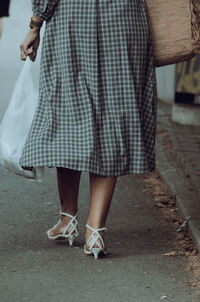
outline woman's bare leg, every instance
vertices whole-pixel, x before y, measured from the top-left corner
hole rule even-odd
[[[74,170],[66,168],[61,167],[57,167],[57,181],[60,200],[61,206],[61,210],[73,216],[77,213],[78,209],[78,196],[81,171]],[[62,232],[65,226],[67,225],[71,218],[65,216],[61,216],[61,224],[58,225],[55,229],[50,232],[50,235],[54,236],[55,235]],[[70,227],[69,230],[70,232]]]
[[[89,225],[95,229],[97,228],[104,227],[106,222],[110,207],[117,179],[117,177],[105,177],[91,173],[90,174],[90,208],[87,223]],[[90,235],[92,231],[86,227],[85,240],[87,240]],[[103,232],[99,232],[103,239],[104,232],[102,231]]]
[[[0,37],[1,39],[3,28],[3,23],[2,19],[4,18],[0,17]]]
[[[78,203],[77,205],[78,199],[79,185],[80,181],[81,171],[72,170],[67,168],[57,167],[57,178],[58,188],[60,199],[60,200],[62,211],[66,212],[72,215],[76,214],[78,210]]]

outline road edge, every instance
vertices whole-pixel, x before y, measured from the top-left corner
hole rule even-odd
[[[187,227],[188,231],[192,238],[197,249],[200,250],[200,202],[199,197],[198,190],[195,190],[195,185],[191,183],[190,177],[186,177],[185,173],[176,159],[172,156],[167,155],[166,148],[163,147],[163,143],[158,133],[157,137],[156,148],[156,170],[161,179],[164,183],[174,198],[176,205],[181,216],[184,220],[188,219]]]

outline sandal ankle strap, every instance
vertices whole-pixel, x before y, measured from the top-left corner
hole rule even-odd
[[[65,212],[61,211],[60,210],[60,214],[64,216],[66,216],[72,218],[76,218],[78,214],[78,211],[75,216],[74,214],[74,216]]]
[[[103,231],[107,231],[107,228],[105,227],[95,229],[90,226],[87,224],[86,223],[86,227],[87,227],[94,232]]]

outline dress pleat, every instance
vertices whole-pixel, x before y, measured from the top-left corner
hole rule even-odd
[[[157,100],[155,66],[151,38],[144,0],[74,0],[42,1],[43,5],[38,1],[33,1],[33,10],[38,17],[46,18],[46,27],[43,40],[40,73],[39,97],[37,109],[23,151],[19,164],[26,167],[36,166],[61,167],[90,172],[104,176],[120,176],[128,174],[148,173],[155,169],[155,145],[157,110]]]

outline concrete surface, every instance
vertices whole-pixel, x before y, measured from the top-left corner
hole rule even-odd
[[[47,169],[44,181],[40,183],[34,183],[15,175],[0,167],[0,202],[1,216],[0,231],[1,235],[0,248],[1,253],[0,260],[1,281],[0,288],[1,302],[22,301],[39,302],[47,301],[51,302],[102,301],[108,301],[119,302],[123,301],[140,302],[153,302],[160,301],[160,297],[166,295],[166,301],[186,302],[191,301],[197,302],[199,298],[193,296],[191,288],[184,286],[189,277],[185,270],[183,257],[166,257],[162,255],[174,249],[173,234],[168,223],[157,207],[151,207],[152,193],[142,192],[144,188],[143,177],[130,175],[119,177],[106,226],[108,230],[105,239],[110,256],[96,260],[92,257],[84,255],[83,250],[85,225],[89,206],[89,178],[86,172],[82,172],[79,194],[79,210],[80,236],[75,243],[75,247],[69,247],[67,243],[50,241],[46,237],[45,231],[57,222],[58,218],[59,204],[56,183],[56,176],[54,168]]]
[[[172,113],[171,117],[173,121],[183,125],[188,125],[199,126],[200,128],[200,104],[179,104],[173,103],[172,108]]]
[[[174,99],[175,81],[175,74],[176,64],[171,64],[169,65],[156,68],[157,87],[158,97],[166,102],[171,103],[173,103]]]

